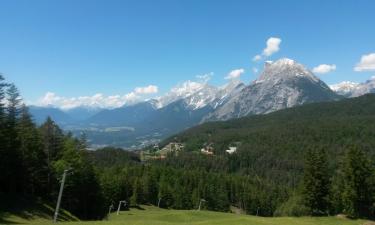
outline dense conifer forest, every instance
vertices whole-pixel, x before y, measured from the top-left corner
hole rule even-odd
[[[7,83],[0,75],[0,197],[5,200],[7,196],[20,196],[55,203],[62,173],[67,167],[72,169],[68,175],[62,202],[62,207],[82,219],[104,219],[110,205],[117,205],[120,200],[127,200],[127,206],[136,207],[142,204],[153,204],[164,208],[185,209],[197,209],[200,202],[203,209],[228,212],[233,206],[247,214],[266,216],[330,215],[344,213],[352,217],[374,217],[375,192],[374,188],[375,124],[375,96],[369,95],[337,102],[318,103],[285,110],[261,116],[253,116],[225,122],[212,122],[188,130],[164,141],[161,145],[165,145],[172,141],[184,143],[185,148],[177,154],[170,154],[164,159],[141,161],[138,152],[130,152],[110,147],[88,152],[85,135],[74,137],[68,132],[64,132],[49,118],[40,126],[35,125],[15,85]],[[214,155],[202,155],[199,149],[208,144],[213,147]],[[230,146],[236,146],[238,151],[229,155],[224,151]],[[6,201],[1,201],[0,210],[4,211],[8,210]]]

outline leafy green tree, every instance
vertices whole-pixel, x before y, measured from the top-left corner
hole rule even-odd
[[[322,148],[317,150],[309,150],[306,157],[305,164],[303,180],[304,190],[303,189],[305,203],[309,210],[312,215],[320,215],[327,214],[329,203],[329,190],[330,186],[327,163],[326,154]]]
[[[374,175],[374,170],[368,157],[363,150],[355,146],[351,146],[347,151],[344,162],[344,188],[343,192],[344,210],[345,213],[352,217],[369,217],[374,216],[372,212],[374,205],[374,181],[373,183]]]

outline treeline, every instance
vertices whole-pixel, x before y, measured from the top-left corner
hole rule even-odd
[[[158,205],[163,208],[186,209],[197,209],[201,200],[202,200],[201,208],[204,209],[217,211],[230,212],[230,206],[236,206],[245,213],[256,215],[268,216],[272,216],[278,205],[287,199],[287,193],[280,188],[270,183],[266,183],[256,178],[248,176],[239,176],[234,174],[207,172],[203,170],[195,169],[179,169],[168,166],[161,165],[157,162],[143,164],[128,162],[130,163],[108,167],[101,167],[100,181],[104,195],[108,204],[116,204],[121,200],[126,200],[129,206],[137,206],[141,204],[149,204]]]
[[[265,216],[321,216],[334,215],[342,213],[354,218],[374,218],[375,189],[373,188],[375,179],[374,166],[375,164],[366,151],[355,145],[345,147],[343,155],[337,156],[337,167],[330,169],[327,151],[323,149],[309,149],[304,155],[302,171],[294,177],[291,172],[286,178],[275,179],[262,175],[256,175],[252,170],[236,172],[229,172],[232,158],[221,156],[216,157],[208,156],[193,152],[180,153],[178,156],[172,155],[163,160],[157,160],[141,163],[134,154],[119,149],[107,148],[90,153],[95,162],[98,172],[103,195],[105,199],[105,205],[116,205],[121,200],[127,201],[127,207],[134,207],[143,204],[153,204],[164,208],[185,209],[197,209],[202,200],[202,209],[227,212],[231,211],[231,206],[235,206],[239,210],[247,214]]]
[[[39,128],[35,125],[28,111],[28,108],[23,104],[19,93],[15,85],[7,83],[0,74],[0,192],[0,196],[23,196],[33,199],[41,199],[55,205],[59,188],[59,181],[64,170],[70,168],[72,169],[72,174],[69,174],[66,184],[62,203],[62,207],[70,211],[77,216],[83,219],[98,219],[104,217],[103,200],[99,183],[92,163],[88,159],[84,137],[80,140],[75,138],[70,134],[65,134],[49,117]],[[2,210],[7,210],[7,203],[2,200],[1,203]]]

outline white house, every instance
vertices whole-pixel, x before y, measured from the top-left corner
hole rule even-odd
[[[228,152],[226,153],[232,154],[236,152],[237,148],[238,147],[229,147],[229,149],[225,151]]]

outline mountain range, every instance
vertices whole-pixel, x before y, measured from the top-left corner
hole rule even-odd
[[[33,106],[29,108],[37,123],[42,123],[47,116],[51,116],[63,129],[72,131],[76,135],[85,132],[93,148],[109,145],[131,149],[135,149],[158,142],[166,137],[196,125],[209,121],[233,119],[255,114],[265,114],[282,109],[315,102],[336,101],[346,97],[358,96],[375,90],[375,79],[352,88],[344,84],[330,87],[317,77],[303,65],[291,59],[284,58],[273,62],[266,62],[263,70],[258,79],[247,85],[237,80],[233,80],[224,86],[220,87],[211,86],[207,83],[201,83],[189,81],[172,90],[163,96],[131,105],[127,105],[113,109],[87,108],[81,107],[64,111],[53,107],[41,107]]]
[[[370,79],[363,83],[358,83],[346,81],[339,83],[340,84],[331,85],[330,88],[337,93],[346,97],[357,97],[366,94],[371,93],[375,93],[375,76],[374,76],[370,78]]]

